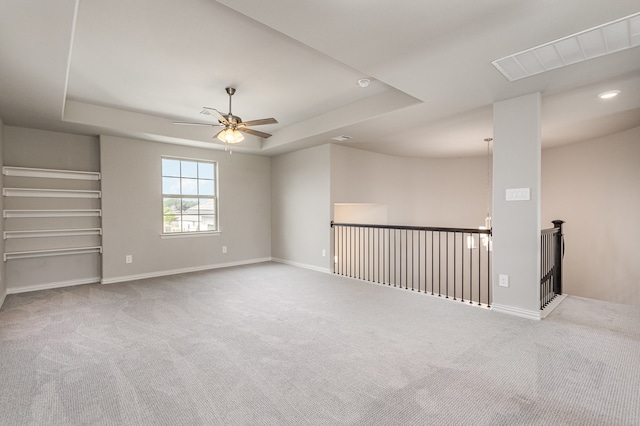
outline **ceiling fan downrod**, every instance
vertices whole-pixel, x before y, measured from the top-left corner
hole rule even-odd
[[[228,115],[231,116],[232,116],[232,97],[233,95],[236,91],[236,89],[232,87],[226,87],[225,89],[227,93],[229,96],[229,110]]]

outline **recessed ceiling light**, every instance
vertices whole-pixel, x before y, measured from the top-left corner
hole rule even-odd
[[[367,78],[361,78],[363,79],[359,79],[357,82],[360,87],[365,88],[369,86],[371,82],[371,80]]]
[[[612,91],[608,91],[600,93],[597,96],[601,99],[609,99],[615,97],[622,92],[619,90],[610,90]]]

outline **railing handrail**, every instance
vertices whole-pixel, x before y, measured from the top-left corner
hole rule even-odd
[[[337,223],[331,220],[331,225],[334,235],[334,273],[354,278],[425,293],[454,300],[491,307],[491,229],[389,225],[354,223]]]
[[[432,227],[417,226],[397,225],[360,224],[346,223],[336,223],[331,220],[331,227],[338,226],[342,226],[366,228],[386,229],[405,230],[424,231],[447,232],[472,233],[479,234],[486,234],[491,235],[492,231],[491,229],[467,228]]]

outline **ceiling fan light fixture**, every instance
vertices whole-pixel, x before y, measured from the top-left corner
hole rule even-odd
[[[221,131],[216,135],[216,138],[225,143],[229,144],[233,144],[238,143],[244,140],[243,134],[237,130],[232,128],[228,128]]]

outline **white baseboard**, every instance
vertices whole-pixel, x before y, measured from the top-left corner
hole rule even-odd
[[[560,294],[562,295],[558,295],[550,302],[545,307],[541,312],[541,316],[542,318],[546,318],[567,296],[566,294]]]
[[[541,320],[541,311],[533,311],[511,306],[497,304],[493,303],[491,309],[494,311],[504,313],[529,319],[537,320]]]
[[[324,268],[312,265],[305,264],[278,258],[271,258],[271,261],[288,265],[302,268],[316,271],[326,273],[332,273],[332,271],[328,268]]]
[[[159,277],[173,275],[217,269],[236,266],[240,266],[271,261],[271,258],[260,258],[258,259],[253,259],[235,262],[226,263],[222,264],[208,265],[170,270],[160,271],[156,271],[148,273],[114,277],[100,280],[101,284],[112,284],[122,282],[132,281]]]
[[[88,278],[75,280],[63,281],[48,283],[27,286],[21,287],[7,288],[7,294],[15,294],[36,291],[58,288],[68,287],[73,286],[87,284],[94,284],[100,282],[100,277],[92,277]]]

